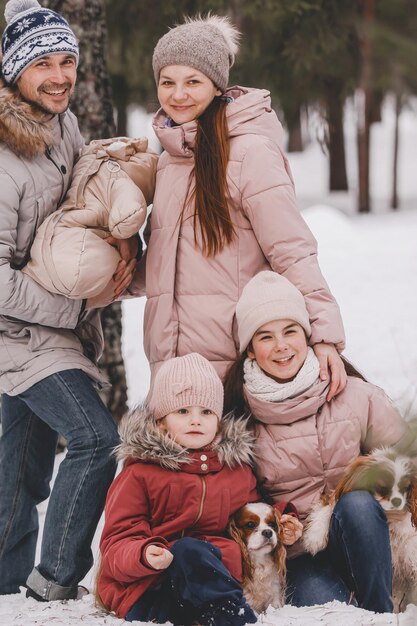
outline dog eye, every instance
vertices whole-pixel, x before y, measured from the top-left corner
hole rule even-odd
[[[377,485],[376,490],[382,497],[386,497],[389,495],[390,491],[390,490],[388,487],[384,486],[378,486]]]
[[[271,521],[271,522],[268,523],[268,526],[275,530],[277,530],[277,526],[276,522]]]
[[[256,528],[256,526],[255,522],[251,521],[249,523],[248,521],[245,525],[246,528],[252,529]]]

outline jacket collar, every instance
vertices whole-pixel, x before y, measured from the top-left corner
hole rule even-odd
[[[61,116],[56,115],[52,118],[27,102],[23,100],[17,88],[8,86],[0,76],[0,141],[4,142],[14,153],[25,158],[33,158],[44,153],[46,147],[56,145],[62,137],[62,119],[65,114]]]
[[[259,399],[254,396],[244,387],[245,397],[254,418],[258,421],[267,424],[290,424],[304,419],[316,414],[325,403],[329,385],[329,381],[319,381],[304,392],[295,397],[278,402],[271,402]]]
[[[231,138],[243,134],[260,134],[266,136],[278,145],[282,145],[283,135],[282,128],[271,108],[270,93],[262,89],[255,89],[236,86],[230,88],[225,92],[225,96],[230,98],[231,102],[227,105],[226,112],[229,134]],[[170,126],[167,122],[167,117],[162,107],[156,114],[153,121],[153,128],[163,148],[172,156],[179,156],[189,158],[193,156],[197,130],[197,122],[194,120],[178,126]]]
[[[230,467],[252,463],[253,436],[247,428],[247,420],[224,417],[221,422],[221,430],[214,443],[209,448],[194,451],[188,450],[179,445],[157,427],[151,412],[146,404],[132,411],[123,418],[119,427],[121,443],[116,449],[117,458],[124,461],[128,464],[136,461],[140,461],[158,464],[167,469],[185,471],[191,473],[206,473],[212,471],[219,471],[224,464]]]

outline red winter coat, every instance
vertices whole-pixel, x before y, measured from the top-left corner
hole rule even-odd
[[[226,536],[226,528],[230,516],[246,503],[259,500],[255,478],[250,467],[252,437],[245,428],[245,422],[223,420],[221,439],[211,449],[187,451],[156,429],[151,415],[144,409],[129,417],[122,426],[122,443],[119,449],[119,457],[126,460],[124,468],[114,481],[108,493],[105,511],[105,523],[100,543],[102,565],[98,581],[98,590],[105,607],[124,618],[130,608],[149,587],[157,585],[163,575],[163,571],[153,569],[146,560],[145,549],[150,543],[169,547],[184,535],[212,542],[221,550],[223,562],[234,577],[241,581],[241,554],[238,544]]]

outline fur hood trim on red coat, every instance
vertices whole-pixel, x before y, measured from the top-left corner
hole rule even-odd
[[[148,406],[144,404],[129,412],[120,422],[119,431],[121,442],[115,450],[118,460],[126,461],[127,459],[147,461],[157,463],[162,467],[171,470],[179,470],[182,464],[190,463],[190,456],[187,450],[174,441],[159,429]],[[238,465],[247,464],[252,465],[254,438],[247,425],[248,420],[236,419],[226,416],[222,418],[220,432],[213,445],[212,449],[217,455],[220,461],[231,468]]]
[[[45,147],[53,144],[53,136],[50,123],[51,117],[22,99],[20,93],[16,87],[9,87],[0,74],[0,141],[4,142],[16,155],[30,159],[45,152]]]

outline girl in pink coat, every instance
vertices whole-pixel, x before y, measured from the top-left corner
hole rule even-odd
[[[345,389],[329,402],[326,398],[328,382],[320,380],[318,359],[309,345],[311,326],[303,295],[286,278],[270,271],[264,271],[252,278],[243,289],[236,311],[241,355],[230,369],[225,382],[225,410],[234,410],[236,415],[250,412],[256,440],[255,447],[256,473],[264,489],[275,500],[292,500],[303,521],[323,494],[330,494],[344,474],[345,468],[357,457],[377,447],[396,444],[404,433],[404,422],[383,391],[358,376],[348,376]],[[379,612],[391,612],[392,567],[387,519],[381,506],[368,491],[354,491],[343,496],[336,505],[331,523],[328,547],[314,557],[303,552],[302,539],[290,548],[287,566],[290,601],[297,606],[319,604],[334,600],[357,603],[360,607]]]
[[[312,327],[311,344],[320,361],[322,378],[332,375],[331,396],[341,390],[345,383],[344,367],[338,355],[344,344],[344,334],[339,309],[318,267],[316,242],[297,208],[293,182],[287,159],[282,150],[283,132],[266,90],[241,87],[228,88],[229,70],[234,62],[239,34],[226,18],[213,16],[191,20],[170,30],[158,42],[153,53],[153,67],[161,108],[155,116],[153,126],[164,150],[159,160],[146,261],[146,304],[144,324],[145,349],[153,374],[167,358],[198,352],[212,362],[221,377],[236,356],[238,347],[234,311],[244,285],[260,270],[270,269],[287,277],[305,296]]]
[[[241,585],[242,575],[242,557],[239,545],[225,533],[229,517],[245,504],[260,500],[251,466],[253,437],[245,427],[245,421],[221,419],[223,407],[223,386],[212,365],[197,353],[168,360],[157,373],[148,405],[128,416],[122,424],[118,458],[125,460],[124,467],[109,490],[105,511],[106,518],[100,544],[102,559],[97,588],[101,602],[110,610],[126,620],[161,623],[170,622],[184,626],[194,623],[221,626],[242,626],[256,621],[255,615],[244,599]],[[292,517],[285,531],[285,541],[293,543],[301,534],[301,524]],[[284,525],[289,516],[282,515],[281,521]]]

